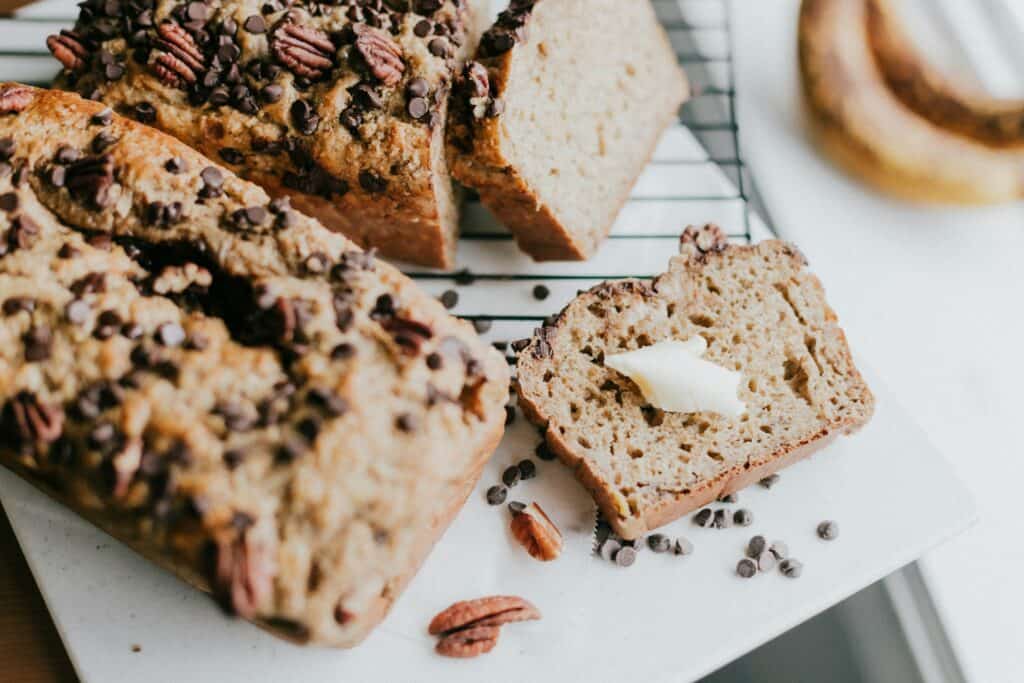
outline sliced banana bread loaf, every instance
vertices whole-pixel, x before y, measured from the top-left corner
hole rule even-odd
[[[71,94],[0,83],[0,462],[196,587],[213,592],[229,610],[293,639],[340,646],[355,645],[380,620],[464,500],[503,430],[509,371],[502,357],[399,272],[307,217],[172,138]]]
[[[680,255],[672,259],[668,272],[649,282],[626,280],[602,284],[578,296],[548,325],[540,329],[518,358],[518,389],[521,406],[528,417],[545,428],[545,440],[593,494],[607,520],[625,539],[636,537],[726,493],[742,488],[828,444],[837,434],[853,432],[872,416],[873,397],[852,361],[845,337],[816,277],[806,271],[804,258],[789,244],[772,240],[752,246],[728,246],[722,233],[712,225],[699,230],[688,228],[682,237]],[[747,408],[738,418],[708,412],[664,412],[650,405],[634,382],[604,365],[606,355],[641,348],[666,340],[684,340],[699,336],[707,343],[705,359],[741,375],[738,397]]]
[[[109,104],[127,116],[158,127],[259,184],[274,196],[290,196],[295,206],[366,247],[376,247],[388,256],[437,267],[452,267],[457,233],[458,208],[444,155],[444,125],[451,79],[475,45],[477,19],[468,0],[401,0],[324,3],[146,0],[126,3],[86,0],[73,30],[49,37],[49,48],[65,67],[56,85]]]
[[[606,235],[665,127],[675,119],[689,89],[673,50],[648,0],[514,0],[482,38],[475,62],[466,65],[454,91],[450,113],[449,154],[454,175],[461,182],[478,190],[481,199],[512,231],[520,247],[538,260],[589,258]]]

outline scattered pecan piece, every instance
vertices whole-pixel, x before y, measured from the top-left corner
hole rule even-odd
[[[82,68],[89,54],[89,50],[82,41],[81,37],[75,32],[62,29],[57,35],[49,35],[46,41],[46,45],[55,58],[69,71],[76,71]]]
[[[511,529],[513,535],[532,557],[542,561],[550,561],[555,559],[560,555],[562,548],[562,536],[560,531],[537,503],[532,503],[523,510],[515,513],[512,518]]]
[[[688,226],[680,237],[680,251],[684,253],[688,250],[695,250],[697,256],[702,256],[707,253],[721,251],[725,249],[728,244],[728,238],[718,225],[708,223],[699,228],[692,225]]]
[[[390,86],[396,85],[401,79],[405,69],[405,65],[400,48],[388,35],[364,25],[357,25],[355,49],[363,59],[370,72],[385,85]]]
[[[246,514],[235,514],[234,528],[217,539],[213,581],[214,588],[225,609],[232,613],[247,619],[254,617],[258,608],[266,599],[272,590],[273,564],[269,554],[256,541],[252,532],[253,519]]]
[[[271,36],[270,47],[275,58],[296,75],[313,79],[321,77],[334,66],[333,59],[336,49],[327,34],[316,28],[286,22],[278,25]]]
[[[0,90],[0,114],[17,113],[21,111],[31,103],[33,96],[32,89],[24,86],[13,85]]]
[[[423,343],[432,337],[432,329],[426,324],[407,317],[396,316],[385,317],[381,322],[382,327],[390,333],[396,343],[405,351],[410,354],[418,353]]]
[[[441,638],[435,648],[437,653],[444,656],[458,658],[471,658],[491,651],[497,643],[500,628],[492,626],[482,626],[455,632]]]
[[[457,602],[435,616],[429,626],[429,634],[434,635],[446,635],[464,629],[483,626],[497,627],[509,623],[530,620],[536,620],[542,618],[539,610],[527,600],[516,596],[491,596],[472,600]]]

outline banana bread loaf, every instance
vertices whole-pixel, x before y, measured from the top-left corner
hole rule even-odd
[[[502,357],[407,278],[348,241],[177,141],[70,93],[2,84],[0,96],[0,461],[144,555],[219,598],[227,609],[292,639],[339,646],[354,646],[380,620],[468,494],[503,429],[509,372]]]
[[[289,196],[294,206],[365,247],[377,247],[387,256],[436,267],[452,267],[457,233],[458,206],[444,156],[444,124],[451,78],[475,43],[475,13],[464,0],[344,0],[324,4],[242,0],[207,1],[135,0],[128,2],[85,1],[74,29],[48,38],[48,46],[64,67],[56,85],[109,104],[121,113],[164,130],[263,187],[273,196]]]
[[[851,358],[845,337],[816,277],[807,272],[804,259],[793,246],[772,239],[753,246],[729,245],[718,227],[708,226],[700,230],[688,228],[682,237],[680,255],[672,259],[668,272],[650,282],[626,280],[599,285],[577,297],[548,325],[538,330],[518,359],[518,393],[525,415],[544,428],[547,442],[593,494],[603,514],[620,535],[631,540],[721,496],[744,487],[828,444],[839,434],[852,432],[869,420],[875,401]],[[699,336],[707,343],[706,360],[741,374],[738,397],[747,407],[738,418],[706,411],[691,413],[662,411],[649,404],[635,382],[605,366],[605,356],[672,340],[683,341]]]
[[[604,239],[665,127],[675,120],[689,89],[673,49],[648,0],[514,0],[482,38],[475,61],[467,64],[457,82],[449,114],[449,156],[455,178],[478,191],[482,201],[509,227],[521,248],[537,260],[588,258]]]

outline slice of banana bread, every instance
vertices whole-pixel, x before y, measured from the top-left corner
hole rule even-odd
[[[482,38],[475,62],[467,63],[453,93],[448,134],[450,163],[456,179],[478,191],[482,201],[511,229],[520,247],[537,260],[589,258],[606,235],[665,127],[675,119],[689,89],[673,50],[648,0],[514,0]]]
[[[351,243],[174,139],[70,93],[0,83],[0,462],[146,556],[220,599],[227,609],[296,640],[341,646],[355,645],[381,619],[470,491],[503,430],[509,371],[503,358],[409,279]]]
[[[837,434],[854,432],[872,416],[874,398],[854,365],[842,330],[817,278],[805,270],[805,260],[793,246],[774,240],[751,246],[729,246],[716,226],[687,229],[681,238],[681,255],[672,259],[668,272],[649,283],[635,279],[601,284],[575,298],[551,323],[538,330],[518,359],[518,393],[525,415],[544,428],[546,441],[592,493],[606,518],[624,538],[635,538],[723,495],[744,487],[828,444]],[[605,356],[669,340],[686,340],[699,334],[707,343],[705,359],[741,374],[739,396],[747,410],[737,419],[708,412],[686,413],[664,412],[650,406],[633,381],[603,365]]]
[[[85,0],[74,29],[49,37],[47,44],[64,69],[56,85],[111,105],[121,113],[164,130],[262,186],[274,196],[290,196],[295,206],[366,247],[375,247],[388,256],[435,267],[453,266],[459,209],[444,155],[444,124],[451,80],[476,45],[478,19],[469,0],[403,0],[313,3],[224,1],[134,0],[130,3]]]

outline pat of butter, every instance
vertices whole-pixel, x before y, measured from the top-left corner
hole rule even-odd
[[[667,411],[689,413],[706,411],[737,418],[747,407],[737,396],[741,373],[724,368],[701,357],[708,348],[704,338],[698,335],[685,341],[666,340],[634,351],[605,356],[604,365],[629,377],[640,389],[647,401],[657,408]]]

